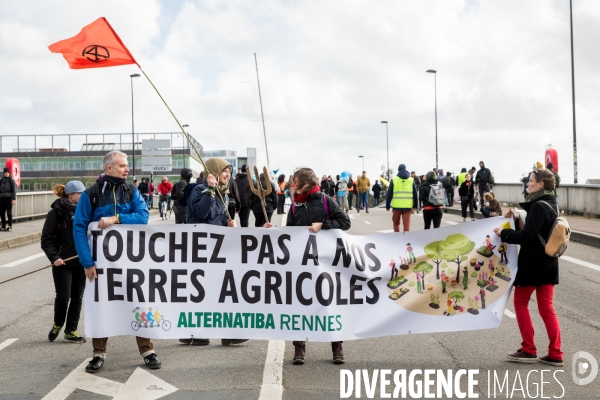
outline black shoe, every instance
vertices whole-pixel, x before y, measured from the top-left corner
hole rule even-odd
[[[562,367],[565,365],[564,364],[563,360],[559,360],[551,359],[549,356],[539,357],[538,361],[542,363],[558,367]]]
[[[52,342],[56,341],[59,335],[59,333],[62,327],[54,324],[51,330],[48,334],[48,340]]]
[[[0,227],[0,231],[6,231],[6,228],[4,227]]]
[[[250,339],[221,339],[221,344],[224,346],[240,344],[248,341]]]
[[[156,354],[153,353],[143,358],[148,368],[153,369],[160,369],[162,365],[161,364],[160,360],[157,358]]]
[[[86,367],[86,372],[91,373],[95,373],[99,371],[103,366],[104,364],[104,360],[103,358],[98,356],[94,356],[93,358]]]
[[[12,231],[12,226],[10,226],[6,228],[6,232],[8,232]]]
[[[191,338],[189,339],[179,339],[179,342],[186,345],[202,346],[206,346],[210,343],[209,339],[197,339]]]

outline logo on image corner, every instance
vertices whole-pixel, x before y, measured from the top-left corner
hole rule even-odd
[[[131,322],[131,328],[135,331],[146,328],[161,328],[166,331],[170,330],[171,326],[170,321],[166,320],[164,316],[160,313],[158,308],[146,307],[142,308],[137,306],[132,312],[135,316],[135,320]]]
[[[572,375],[574,383],[581,386],[587,385],[595,379],[598,373],[598,363],[595,357],[589,353],[584,351],[579,351],[574,354],[572,360]]]

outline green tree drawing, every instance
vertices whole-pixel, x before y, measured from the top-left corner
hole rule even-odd
[[[443,259],[449,262],[453,262],[457,263],[457,268],[456,283],[460,282],[461,262],[465,261],[468,259],[467,255],[475,248],[475,242],[471,241],[467,236],[460,234],[456,234],[450,235],[438,245],[439,252]]]
[[[420,261],[414,268],[413,266],[413,272],[414,272],[421,275],[422,280],[423,284],[423,288],[425,288],[425,275],[432,271],[433,267],[432,265],[424,261]]]
[[[455,290],[450,293],[449,296],[454,302],[455,308],[458,307],[458,302],[464,299],[465,298],[465,294],[464,296],[463,292]]]
[[[444,260],[440,253],[438,246],[442,241],[434,241],[425,246],[424,250],[427,257],[431,260],[436,264],[436,279],[439,280],[440,278],[440,265]]]

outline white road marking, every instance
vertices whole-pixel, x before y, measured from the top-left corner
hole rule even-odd
[[[7,347],[18,340],[18,338],[11,338],[6,340],[0,344],[0,351]]]
[[[364,221],[365,223],[371,225],[371,222],[367,221]]]
[[[268,348],[263,375],[263,381],[260,392],[259,400],[278,400],[282,399],[283,390],[282,381],[282,374],[284,354],[285,345],[285,341],[281,340],[269,340]]]
[[[25,258],[23,258],[18,260],[7,264],[1,265],[0,268],[9,268],[17,266],[23,264],[41,257],[45,256],[45,252],[41,252]]]
[[[379,233],[391,233],[395,231],[392,229],[387,229],[389,230],[384,230],[376,231]]]
[[[514,313],[507,309],[505,309],[504,313],[507,317],[512,318],[516,318],[516,315]]]
[[[442,222],[446,223],[450,225],[458,225],[459,223],[452,221],[443,220]]]
[[[153,375],[149,372],[143,369],[138,367],[129,378],[120,391],[116,395],[113,400],[121,400],[140,399],[155,400],[177,391],[178,389]]]
[[[560,258],[563,260],[576,264],[593,269],[597,271],[600,271],[600,266],[581,260],[568,256],[563,256]]]

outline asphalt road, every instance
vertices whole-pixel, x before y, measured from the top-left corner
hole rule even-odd
[[[100,394],[112,387],[126,387],[133,391],[120,398],[158,398],[161,390],[171,385],[179,390],[160,398],[169,399],[258,399],[264,378],[265,365],[269,371],[273,361],[268,356],[269,341],[251,341],[239,346],[222,347],[216,340],[206,347],[188,347],[171,340],[156,340],[156,348],[164,368],[151,372],[144,367],[133,337],[116,337],[109,340],[108,356],[104,369],[96,375],[82,373],[85,360],[91,356],[91,342],[79,346],[59,341],[50,344],[46,338],[52,323],[54,292],[50,268],[0,285],[0,399],[36,399],[47,398],[88,399],[107,399],[113,397]],[[512,397],[526,397],[540,396],[541,370],[551,370],[544,375],[544,396],[570,398],[599,398],[600,376],[586,386],[575,385],[572,376],[572,356],[579,351],[586,351],[600,360],[600,271],[562,259],[560,282],[556,290],[555,306],[561,322],[565,367],[555,368],[542,364],[516,364],[505,361],[505,355],[520,348],[520,336],[514,316],[505,315],[500,328],[489,330],[397,336],[344,342],[345,365],[332,365],[330,343],[307,343],[307,364],[300,366],[292,365],[293,347],[292,342],[285,342],[282,372],[283,399],[340,399],[340,370],[390,370],[439,369],[444,370],[479,369],[478,384],[475,389],[481,398],[488,398],[488,370],[503,378],[508,371],[510,389],[517,385]],[[0,281],[43,267],[49,261],[44,257],[34,257],[42,251],[37,243],[0,252]],[[353,212],[351,234],[362,235],[391,229],[391,214],[379,209],[367,214]],[[600,249],[572,243],[566,253],[569,257],[598,266],[600,258]],[[548,344],[543,324],[536,311],[535,298],[531,305],[536,331],[536,340],[541,356]],[[79,388],[72,393],[59,394],[60,390],[68,380],[80,380]],[[422,215],[413,215],[411,231],[423,229]],[[442,227],[463,222],[458,216],[445,215]],[[26,262],[10,267],[3,266],[29,258]],[[175,223],[171,221],[151,221],[156,224]],[[466,391],[466,380],[461,380],[461,388]],[[518,377],[526,391],[519,390]],[[80,333],[84,335],[82,314]],[[497,396],[506,398],[506,390]],[[366,398],[364,385],[361,398]],[[512,312],[512,301],[507,309]]]

